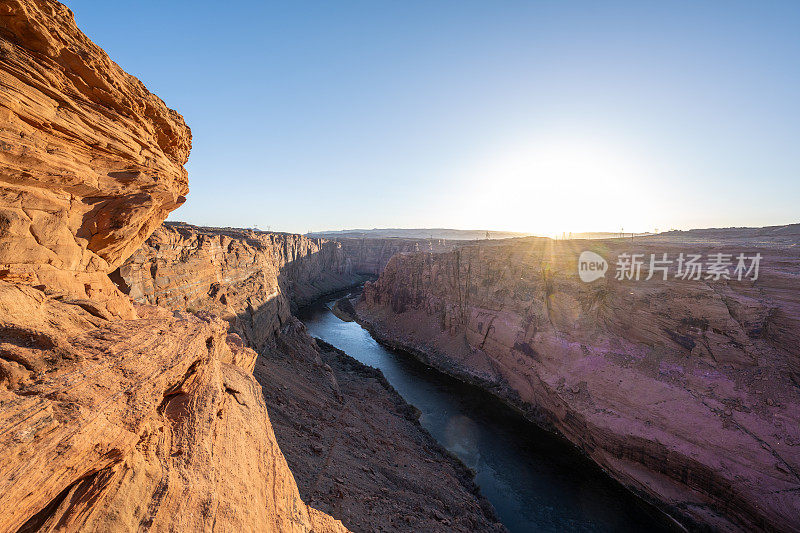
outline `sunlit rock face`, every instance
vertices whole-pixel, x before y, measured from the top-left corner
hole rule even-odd
[[[352,272],[350,261],[344,255],[339,243],[296,235],[227,228],[205,228],[179,223],[165,223],[112,276],[120,287],[135,300],[175,309],[207,310],[225,318],[250,346],[259,348],[272,339],[275,333],[290,322],[292,310],[309,303],[324,294],[352,286],[362,279]]]
[[[205,531],[347,531],[339,522],[303,504],[293,477],[275,440],[260,386],[252,376],[257,354],[228,331],[227,323],[210,315],[176,314],[159,307],[137,306],[138,320],[104,320],[75,305],[56,300],[29,286],[0,282],[0,479],[0,531]]]
[[[183,119],[117,66],[76,28],[70,10],[51,0],[0,0],[0,377],[0,531],[207,531],[344,532],[343,524],[305,505],[273,434],[260,386],[252,376],[257,354],[228,329],[228,323],[209,314],[191,314],[148,305],[135,305],[107,278],[183,200],[187,187],[185,164],[191,139]]]
[[[139,80],[126,73],[76,28],[71,11],[57,2],[2,0],[0,4],[0,203],[0,279],[48,287],[76,298],[88,298],[95,301],[114,300],[118,295],[104,275],[116,269],[184,199],[189,189],[185,165],[191,146],[191,132],[180,115],[147,90]],[[131,315],[125,301],[112,302],[110,312]]]
[[[561,432],[621,482],[649,498],[689,525],[701,524],[727,530],[792,530],[800,527],[800,388],[800,254],[796,246],[746,241],[684,244],[667,240],[633,241],[553,241],[527,239],[466,246],[450,252],[394,255],[376,283],[368,283],[357,307],[359,318],[380,340],[407,350],[437,368],[480,385],[522,410],[529,418]],[[757,281],[675,280],[673,271],[665,282],[659,274],[646,282],[648,266],[643,269],[642,281],[616,280],[614,263],[604,277],[587,284],[578,279],[577,260],[583,250],[591,250],[610,260],[622,253],[715,253],[762,252],[761,271]]]

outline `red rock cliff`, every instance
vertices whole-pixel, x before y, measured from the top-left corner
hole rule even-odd
[[[795,530],[800,528],[800,351],[800,297],[799,254],[794,247],[772,247],[678,245],[656,242],[636,246],[620,241],[557,243],[547,240],[528,239],[463,247],[445,254],[409,253],[394,256],[376,283],[368,284],[357,307],[360,318],[383,341],[405,349],[438,368],[489,389],[539,423],[558,430],[625,485],[654,500],[689,525],[701,524],[724,530]],[[756,282],[660,281],[616,281],[613,263],[605,278],[586,285],[577,278],[577,256],[585,247],[612,258],[623,252],[662,253],[763,252],[760,276]]]
[[[5,0],[0,3],[0,214],[0,279],[57,289],[72,296],[102,301],[117,297],[106,277],[139,246],[170,212],[181,204],[188,189],[185,167],[191,146],[191,134],[182,117],[167,106],[138,80],[126,73],[75,27],[72,13],[58,2]],[[123,301],[110,311],[125,313]]]
[[[252,373],[256,356],[221,320],[209,314],[174,313],[158,306],[136,305],[116,289],[108,277],[182,201],[187,189],[185,163],[190,147],[190,134],[181,117],[118,66],[76,28],[70,10],[49,0],[0,0],[0,337],[0,531],[202,531],[346,531],[340,522],[305,505],[274,437],[261,390]]]
[[[290,322],[292,310],[309,303],[323,294],[352,286],[363,278],[352,273],[351,264],[338,243],[291,234],[262,232],[229,228],[204,228],[181,223],[165,223],[145,243],[113,276],[124,291],[137,301],[160,305],[173,309],[207,309],[225,318],[249,345],[258,349],[273,338],[276,332]]]

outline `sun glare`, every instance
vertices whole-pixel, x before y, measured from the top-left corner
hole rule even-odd
[[[648,211],[639,199],[649,196],[647,170],[636,154],[605,142],[567,141],[534,142],[486,157],[474,169],[473,185],[470,189],[468,202],[478,206],[480,222],[476,221],[471,225],[501,228],[551,236],[560,236],[565,232],[596,231],[618,231],[624,227],[628,231],[643,231],[650,229]]]

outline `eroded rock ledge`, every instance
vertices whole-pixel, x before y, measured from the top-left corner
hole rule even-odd
[[[0,388],[2,474],[0,478],[0,531],[130,531],[139,529],[200,531],[218,528],[235,531],[346,531],[340,523],[306,506],[300,499],[294,479],[275,440],[260,387],[251,374],[257,357],[219,319],[139,305],[139,319],[106,321],[77,306],[56,301],[30,287],[0,282],[0,359],[4,384]]]
[[[756,250],[750,243],[680,244],[656,241],[637,244],[622,241],[554,243],[548,240],[523,239],[512,241],[471,245],[446,253],[408,253],[394,256],[376,283],[368,283],[357,307],[360,321],[385,343],[404,349],[441,370],[484,387],[538,423],[559,431],[626,486],[654,501],[689,526],[729,530],[793,530],[800,527],[800,354],[797,347],[800,328],[800,256],[795,248],[762,243]],[[577,256],[585,248],[612,258],[621,253],[740,252],[764,254],[757,282],[663,281],[615,281],[613,271],[605,279],[586,285],[577,278]]]
[[[126,73],[76,28],[71,11],[56,1],[2,0],[0,4],[0,233],[0,279],[34,285],[42,285],[75,298],[87,298],[97,302],[110,301],[110,312],[130,316],[130,304],[119,296],[106,277],[136,249],[170,212],[183,203],[189,187],[185,167],[191,146],[191,134],[182,117],[149,92],[139,80]]]

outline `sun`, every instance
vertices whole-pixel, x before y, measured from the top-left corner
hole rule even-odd
[[[541,235],[560,236],[564,232],[597,231],[618,231],[625,226],[627,231],[644,231],[652,218],[652,199],[649,205],[643,198],[653,198],[648,169],[639,154],[602,140],[541,139],[490,154],[474,167],[465,202],[473,206],[474,226],[480,221],[483,226],[528,232]]]

